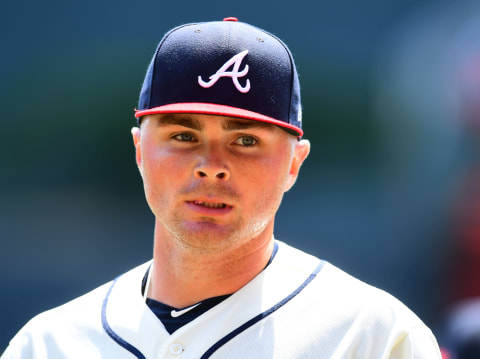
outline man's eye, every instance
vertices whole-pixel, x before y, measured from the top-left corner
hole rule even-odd
[[[179,141],[186,142],[190,142],[194,141],[194,136],[190,133],[182,133],[175,135],[173,138]]]
[[[243,137],[239,137],[235,142],[237,144],[243,146],[249,147],[258,144],[258,142],[254,137],[250,136],[241,136]]]

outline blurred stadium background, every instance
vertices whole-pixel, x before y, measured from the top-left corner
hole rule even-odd
[[[10,339],[31,316],[78,296],[151,257],[153,218],[144,201],[142,185],[135,166],[129,129],[135,124],[133,114],[144,73],[158,41],[168,29],[182,23],[235,17],[271,31],[285,41],[293,52],[301,79],[306,139],[310,139],[314,148],[294,189],[286,195],[276,223],[276,237],[314,253],[372,284],[388,290],[410,306],[439,335],[443,316],[451,297],[451,269],[462,198],[472,198],[463,184],[478,160],[476,147],[480,88],[479,8],[474,1],[379,0],[322,2],[260,1],[223,2],[127,1],[37,2],[28,0],[4,3],[0,15],[1,62],[0,71],[1,136],[0,221],[0,354]]]

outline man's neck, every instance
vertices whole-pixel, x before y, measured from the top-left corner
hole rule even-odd
[[[273,223],[257,236],[234,247],[216,251],[199,250],[183,245],[179,245],[175,240],[156,228],[154,246],[154,258],[150,288],[148,297],[177,308],[182,308],[212,297],[234,293],[248,283],[265,268],[272,254],[274,245],[273,236]]]

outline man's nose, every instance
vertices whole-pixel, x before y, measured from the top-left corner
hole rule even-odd
[[[203,178],[213,180],[228,180],[230,177],[230,171],[224,162],[224,160],[218,150],[213,148],[207,150],[202,154],[199,162],[197,166],[195,167],[194,174],[196,178]]]

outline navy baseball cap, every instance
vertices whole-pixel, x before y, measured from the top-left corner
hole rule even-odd
[[[227,18],[222,21],[207,22],[188,24],[177,27],[168,32],[159,43],[149,67],[141,91],[138,106],[134,114],[139,123],[142,116],[163,113],[191,113],[230,116],[265,122],[276,125],[296,136],[302,137],[300,89],[298,77],[292,55],[286,45],[277,37],[254,26],[241,22],[234,18]]]

